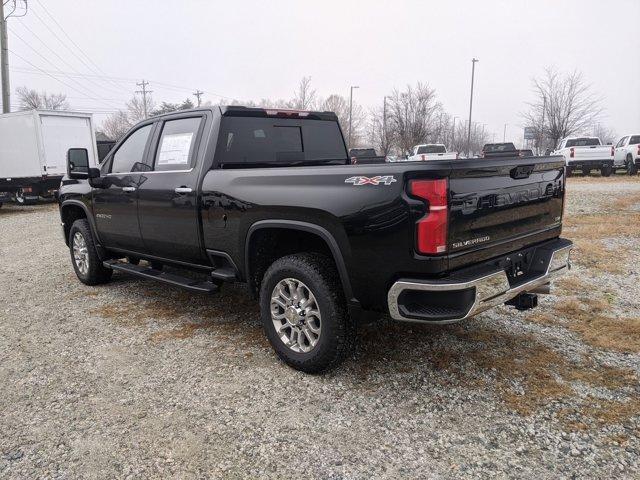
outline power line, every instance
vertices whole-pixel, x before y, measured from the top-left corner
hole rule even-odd
[[[53,49],[24,22],[20,21],[21,25],[26,29],[50,51],[54,55],[68,67],[76,74],[80,74],[67,60],[62,57]],[[93,80],[89,79],[88,80],[101,89],[105,89],[106,87]],[[107,88],[112,92],[120,94],[121,90],[116,90],[112,87]]]
[[[77,89],[77,88],[50,74],[41,69],[15,52],[9,49],[9,52],[19,58],[33,67],[40,70],[47,75],[69,88],[81,94],[86,95],[85,93]],[[101,101],[110,108],[118,108],[108,104]]]
[[[20,40],[36,54],[47,62],[55,67],[55,64],[36,49],[32,46],[11,28],[11,33]],[[93,95],[98,98],[103,98],[98,94],[87,87],[83,85],[78,81],[66,75],[69,80],[74,82],[81,88],[85,90],[83,93],[89,92],[90,95]],[[114,107],[114,105],[109,105],[110,107]],[[12,51],[12,53],[16,53]]]
[[[37,12],[32,10],[33,15],[53,34],[63,47],[64,47],[85,66],[89,69],[100,75],[100,72],[90,65],[81,57],[71,49],[50,26],[39,16]],[[89,57],[73,40],[66,32],[65,30],[42,3],[38,1],[38,3],[49,17],[58,27],[61,31],[69,40],[91,63],[95,64]],[[111,81],[117,88],[122,88]]]

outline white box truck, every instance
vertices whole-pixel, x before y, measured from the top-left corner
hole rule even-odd
[[[41,197],[52,196],[58,190],[61,179],[66,174],[66,155],[69,148],[76,147],[88,149],[90,166],[97,166],[97,149],[92,114],[66,111],[31,110],[0,115],[0,203],[13,200],[20,204],[33,203]]]

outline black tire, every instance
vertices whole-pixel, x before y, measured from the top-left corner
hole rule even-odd
[[[79,280],[86,285],[96,285],[108,282],[113,274],[112,269],[104,267],[98,255],[92,235],[89,223],[87,219],[79,219],[74,222],[70,230],[69,237],[69,243],[72,265]],[[86,246],[86,259],[87,267],[85,272],[78,265],[74,253],[74,249],[76,234],[80,235],[84,241]]]
[[[333,262],[322,254],[300,253],[283,257],[275,261],[267,270],[262,281],[260,291],[260,304],[262,324],[266,335],[280,359],[293,368],[308,373],[322,373],[339,366],[354,349],[356,337],[356,323],[348,314],[346,302],[339,277]],[[277,284],[286,278],[293,278],[305,284],[314,296],[321,316],[321,332],[316,345],[308,352],[296,352],[286,345],[277,332],[271,317],[271,296]]]
[[[608,165],[606,165],[601,168],[601,175],[604,177],[608,177],[612,175],[613,170],[612,166]]]
[[[638,172],[638,168],[635,164],[633,158],[629,155],[627,158],[627,169],[628,175],[632,176],[637,174]]]
[[[584,177],[590,176],[591,170],[589,169],[582,169],[582,173]]]

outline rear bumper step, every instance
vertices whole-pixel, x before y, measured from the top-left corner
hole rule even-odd
[[[432,280],[421,280],[401,279],[394,283],[388,293],[388,306],[391,317],[396,320],[423,323],[447,324],[466,319],[495,306],[506,303],[523,293],[542,293],[550,281],[566,273],[570,266],[569,256],[573,245],[569,240],[557,239],[527,250],[533,250],[531,263],[528,267],[528,272],[523,272],[521,277],[508,276],[506,268],[500,268],[504,263],[516,257],[522,256],[522,252],[514,252],[504,258],[477,265],[444,279]]]
[[[219,290],[219,286],[212,282],[196,280],[178,275],[164,272],[148,267],[121,262],[117,260],[109,260],[102,263],[105,267],[120,271],[143,278],[155,280],[172,285],[181,287],[194,292],[207,293],[215,293]]]

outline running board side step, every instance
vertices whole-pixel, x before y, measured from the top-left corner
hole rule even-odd
[[[121,271],[142,278],[156,280],[168,284],[181,287],[194,292],[207,293],[215,293],[219,291],[219,286],[212,282],[196,280],[178,275],[164,272],[148,267],[121,262],[117,260],[107,260],[102,263],[106,268],[110,268],[117,271]]]

